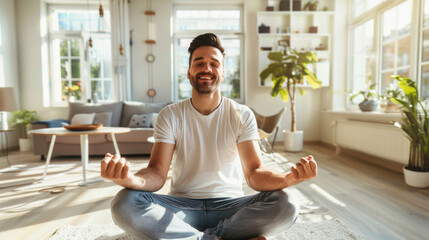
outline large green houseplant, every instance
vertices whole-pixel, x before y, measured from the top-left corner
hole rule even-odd
[[[422,99],[420,99],[417,87],[416,82],[408,78],[405,78],[397,75],[392,77],[397,81],[405,96],[403,99],[398,97],[390,99],[400,105],[401,111],[403,114],[402,123],[395,122],[394,124],[403,130],[410,142],[410,149],[408,165],[404,169],[405,179],[408,185],[419,187],[429,187],[429,116],[428,111],[425,107]],[[408,176],[409,171],[424,173],[426,174],[416,174],[426,179],[423,182],[417,183]]]
[[[291,121],[291,127],[290,132],[301,132],[300,142],[298,147],[290,146],[285,145],[286,150],[294,151],[298,151],[302,150],[302,131],[297,131],[296,126],[296,111],[295,107],[296,93],[297,88],[302,96],[305,94],[305,90],[299,87],[300,84],[307,84],[311,85],[313,89],[320,87],[321,83],[313,72],[309,66],[313,67],[318,60],[315,54],[309,51],[300,51],[293,49],[287,49],[287,50],[275,52],[270,52],[267,57],[271,62],[260,74],[261,81],[264,82],[270,76],[273,83],[271,94],[273,97],[280,96],[283,101],[286,102],[290,101]]]

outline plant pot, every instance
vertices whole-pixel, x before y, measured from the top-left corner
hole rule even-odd
[[[396,113],[400,112],[400,105],[390,101],[389,101],[385,104],[380,105],[380,106],[383,110],[383,112],[388,113]]]
[[[368,101],[364,101],[359,104],[359,106],[360,110],[366,112],[370,111],[374,111],[376,110],[378,106],[378,102],[373,100],[366,100]]]
[[[409,170],[404,167],[403,170],[406,184],[412,187],[421,188],[428,188],[429,186],[429,172],[422,172]]]
[[[28,138],[19,138],[19,147],[20,151],[30,151],[34,148],[33,147],[32,139]]]
[[[303,131],[297,131],[293,132],[289,131],[283,131],[284,137],[284,143],[283,141],[284,150],[290,152],[301,152],[303,149]]]

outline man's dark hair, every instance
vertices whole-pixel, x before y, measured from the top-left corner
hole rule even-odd
[[[211,33],[206,33],[198,36],[194,38],[190,45],[188,49],[189,55],[190,53],[189,60],[189,65],[191,65],[191,60],[193,52],[198,48],[204,46],[210,46],[219,49],[223,56],[224,55],[225,55],[224,51],[225,51],[221,44],[220,39],[215,34]]]

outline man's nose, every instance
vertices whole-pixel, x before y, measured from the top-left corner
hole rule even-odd
[[[207,71],[211,72],[211,68],[209,63],[205,64],[203,66],[203,71]]]

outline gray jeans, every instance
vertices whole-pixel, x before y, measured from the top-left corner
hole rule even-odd
[[[253,237],[274,235],[286,230],[295,222],[299,211],[299,202],[288,189],[260,193],[253,195],[235,198],[192,199],[174,196],[156,194],[149,192],[123,189],[116,196],[112,202],[111,209],[114,222],[128,234],[138,239],[220,239],[248,239]]]

